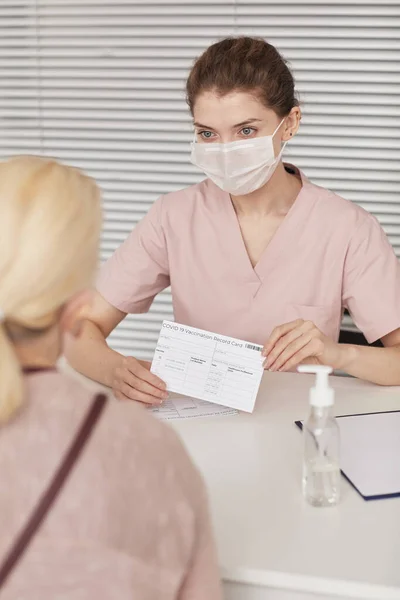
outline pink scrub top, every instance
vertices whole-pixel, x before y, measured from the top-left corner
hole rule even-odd
[[[313,321],[320,330],[334,340],[338,339],[343,311],[346,307],[368,341],[372,342],[400,327],[400,265],[386,236],[376,219],[363,209],[328,190],[315,185],[296,169],[286,165],[287,170],[301,178],[303,188],[254,269],[248,256],[230,195],[220,189],[209,179],[188,188],[162,196],[103,267],[99,275],[98,290],[110,304],[127,313],[143,313],[148,311],[156,294],[171,285],[175,320],[180,323],[261,344],[265,343],[275,326],[300,318]]]

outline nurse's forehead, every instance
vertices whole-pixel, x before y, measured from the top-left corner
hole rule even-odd
[[[196,100],[193,111],[193,115],[195,124],[205,125],[210,127],[233,126],[239,123],[246,122],[253,119],[263,121],[271,120],[275,115],[274,111],[265,107],[259,99],[253,95],[247,92],[233,92],[222,96],[212,92],[203,92]]]

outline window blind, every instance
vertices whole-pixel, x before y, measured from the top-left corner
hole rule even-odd
[[[194,58],[217,39],[230,35],[259,35],[276,45],[292,65],[304,113],[300,133],[285,149],[285,159],[297,165],[316,183],[329,188],[376,214],[400,257],[400,7],[398,1],[338,0],[327,3],[316,0],[280,0],[276,2],[260,0],[115,0],[2,0],[0,7],[0,152],[3,157],[23,152],[51,155],[87,170],[99,183],[104,193],[105,221],[100,254],[104,261],[123,240],[159,195],[193,184],[204,177],[189,161],[189,144],[193,134],[184,96],[185,80]],[[150,359],[162,319],[172,317],[170,293],[166,291],[156,299],[149,315],[129,316],[110,337],[110,344],[119,351]]]

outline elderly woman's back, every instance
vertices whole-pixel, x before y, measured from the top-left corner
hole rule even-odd
[[[141,407],[110,398],[62,490],[37,533],[5,583],[1,597],[8,600],[28,598],[32,600],[134,598],[142,600],[202,599],[213,600],[222,597],[203,483],[172,430],[155,420]],[[0,439],[0,477],[2,484],[0,499],[0,560],[4,558],[55,474],[93,402],[93,394],[54,367],[61,350],[62,332],[70,329],[74,331],[87,298],[83,290],[89,283],[94,268],[100,218],[97,188],[83,174],[50,161],[25,157],[0,166],[0,239],[5,225],[9,228],[7,251],[0,255],[0,381],[0,417],[2,424]],[[63,184],[62,192],[56,196],[54,183]],[[54,228],[46,240],[46,230],[50,226]],[[68,238],[73,247],[65,248]]]
[[[110,399],[83,453],[43,526],[9,580],[2,597],[9,599],[53,600],[62,597],[84,599],[133,598],[155,600],[182,598],[211,599],[219,597],[218,577],[203,485],[172,430],[155,420],[142,408]],[[0,539],[1,555],[5,554],[16,534],[24,524],[42,492],[51,479],[92,402],[92,396],[75,381],[56,371],[34,371],[26,375],[27,402],[21,414],[3,430],[0,439],[0,476],[3,491],[0,495]]]

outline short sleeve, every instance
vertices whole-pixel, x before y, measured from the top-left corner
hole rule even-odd
[[[165,237],[161,222],[162,197],[155,203],[145,217],[133,230],[125,241],[115,252],[102,268],[97,281],[97,288],[101,295],[111,304],[120,310],[127,313],[143,313],[148,311],[156,295],[170,285],[168,257]]]
[[[348,309],[355,323],[364,334],[368,342],[372,343],[400,327],[400,267],[399,262],[387,237],[376,219],[371,215],[367,215],[350,240],[345,262],[342,297],[344,307]]]

